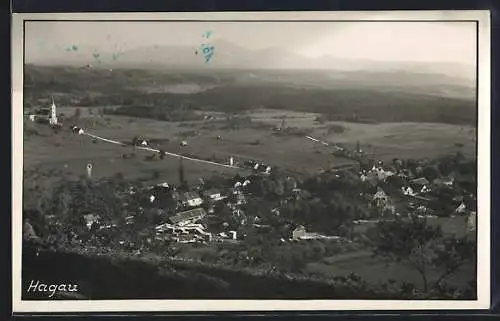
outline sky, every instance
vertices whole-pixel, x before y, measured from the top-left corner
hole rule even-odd
[[[67,53],[68,48],[75,46],[82,49],[106,52],[116,51],[120,52],[139,47],[173,45],[196,46],[203,42],[203,34],[211,31],[211,40],[222,39],[250,49],[264,49],[270,47],[280,47],[308,57],[330,56],[341,59],[357,59],[377,61],[448,62],[475,65],[476,59],[476,26],[474,22],[150,22],[97,22],[75,21],[67,22],[31,21],[26,23],[25,33],[26,61],[31,62]]]

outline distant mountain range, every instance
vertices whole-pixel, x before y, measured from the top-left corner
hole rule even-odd
[[[446,75],[452,78],[459,78],[474,84],[476,66],[453,63],[388,62],[351,60],[347,59],[339,59],[328,55],[316,58],[309,58],[289,51],[280,47],[272,47],[261,50],[252,50],[224,40],[216,40],[209,45],[214,46],[214,53],[210,62],[206,63],[200,47],[180,46],[155,46],[141,47],[121,52],[99,52],[99,57],[95,58],[93,49],[79,48],[74,51],[67,52],[58,50],[48,53],[45,58],[38,60],[25,62],[40,65],[54,65],[83,66],[89,64],[111,68],[142,68],[167,69],[171,68],[192,69],[206,68],[217,69],[304,69],[358,71],[397,71]]]

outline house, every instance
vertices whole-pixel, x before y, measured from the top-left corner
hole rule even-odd
[[[24,240],[30,240],[39,239],[33,227],[29,221],[29,220],[26,219],[24,224],[23,227],[23,236]]]
[[[236,197],[236,199],[235,204],[238,205],[243,205],[247,203],[245,196],[246,195],[241,194],[237,194]]]
[[[170,217],[170,221],[174,224],[177,225],[182,226],[195,223],[206,216],[206,211],[202,208],[196,208],[194,209],[182,212],[179,213],[174,216]]]
[[[162,182],[164,183],[160,183],[156,185],[157,187],[162,188],[169,190],[170,188],[169,184],[166,182]]]
[[[205,191],[202,193],[205,198],[215,201],[217,201],[225,199],[226,197],[221,194],[221,192],[215,189],[211,189],[206,191]]]
[[[340,237],[338,236],[327,236],[316,233],[307,232],[305,228],[305,227],[300,225],[295,229],[293,230],[292,235],[292,239],[295,240],[307,240],[328,239],[340,239]]]
[[[297,240],[300,239],[306,235],[306,230],[304,226],[298,226],[297,228],[293,230],[292,234],[292,238],[293,240]]]
[[[388,204],[390,200],[389,199],[388,195],[380,188],[378,188],[376,193],[373,196],[372,201],[375,206],[379,207],[383,207]]]
[[[475,212],[471,212],[468,218],[467,223],[467,231],[470,232],[476,231],[477,213]]]
[[[127,225],[134,224],[135,222],[135,217],[133,216],[129,216],[125,217],[125,224]]]
[[[376,186],[378,183],[379,179],[378,175],[376,171],[370,171],[360,179],[362,179],[362,181],[367,182],[373,186]]]
[[[450,178],[439,178],[434,180],[433,183],[435,186],[442,187],[452,187],[454,183],[454,178],[452,177]]]
[[[229,188],[228,192],[233,195],[242,194],[243,192],[240,187],[232,187],[234,188]]]
[[[395,214],[395,208],[392,204],[392,202],[389,196],[379,187],[377,193],[374,194],[371,201],[371,205],[377,208],[382,211],[382,215],[385,211],[389,211],[393,214]]]
[[[293,190],[299,190],[298,188],[298,184],[296,179],[292,177],[288,177],[287,176],[286,181],[287,186]]]
[[[237,240],[237,232],[235,231],[229,231],[228,233],[224,232],[219,233],[218,235],[222,240],[226,239],[227,240]]]
[[[464,202],[463,202],[456,208],[455,213],[462,214],[466,212],[467,210],[466,206]]]
[[[158,235],[159,234],[166,234],[174,238],[175,241],[179,242],[182,240],[178,238],[186,237],[191,240],[198,240],[211,242],[212,238],[212,234],[205,231],[204,226],[200,224],[189,224],[181,226],[165,223],[160,225],[155,228]]]
[[[425,185],[421,188],[420,193],[424,194],[430,192],[431,190],[431,188],[426,185]]]
[[[194,192],[186,192],[180,196],[180,200],[184,206],[195,207],[199,206],[204,203],[203,202],[202,198],[200,197],[198,193]]]
[[[298,188],[294,188],[291,192],[291,197],[296,200],[298,200],[306,198],[310,196],[310,194],[306,191]]]
[[[405,187],[403,187],[401,188],[403,195],[411,196],[415,196],[416,194],[413,189],[409,186]]]
[[[413,187],[413,188],[417,190],[422,190],[425,186],[427,189],[430,188],[430,184],[428,180],[425,178],[423,177],[419,177],[421,178],[414,179],[410,181],[410,183]]]
[[[97,224],[100,222],[100,218],[99,215],[91,214],[86,214],[88,215],[84,215],[83,217],[85,221],[85,223],[88,229],[92,229],[91,228],[94,223]]]

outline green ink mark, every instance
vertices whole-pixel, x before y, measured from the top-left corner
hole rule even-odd
[[[117,60],[119,58],[120,54],[121,53],[113,53],[112,58],[113,60]]]
[[[73,45],[69,47],[68,47],[65,49],[67,52],[76,51],[78,50],[78,46],[74,45]]]

